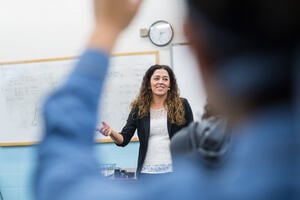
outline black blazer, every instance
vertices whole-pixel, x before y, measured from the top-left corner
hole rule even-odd
[[[142,118],[137,118],[138,108],[132,110],[128,117],[126,125],[122,128],[121,135],[122,133],[124,139],[122,144],[116,144],[119,146],[125,146],[129,143],[135,132],[136,129],[138,131],[137,132],[140,144],[139,149],[138,161],[137,168],[137,176],[139,175],[144,162],[148,146],[149,135],[150,127],[150,116],[149,112],[148,115]],[[174,136],[175,133],[184,127],[188,126],[193,120],[193,114],[190,106],[188,102],[185,98],[181,98],[184,107],[186,123],[183,125],[177,126],[179,125],[173,124],[171,123],[168,118],[167,125],[168,131],[170,139]]]

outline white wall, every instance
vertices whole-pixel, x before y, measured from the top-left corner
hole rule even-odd
[[[75,56],[80,54],[84,47],[91,30],[93,22],[92,7],[92,0],[0,0],[0,62],[6,61],[27,60],[31,60],[43,58],[49,58],[71,56]],[[121,36],[115,48],[114,52],[125,52],[146,51],[159,50],[161,63],[166,64],[170,64],[170,50],[169,46],[161,48],[156,47],[150,42],[148,38],[140,38],[139,33],[139,28],[147,28],[155,21],[161,19],[169,21],[173,26],[175,33],[173,43],[184,42],[185,40],[182,31],[183,16],[185,12],[184,1],[180,0],[145,0],[136,18],[130,26]]]

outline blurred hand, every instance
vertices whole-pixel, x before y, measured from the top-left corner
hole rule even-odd
[[[94,0],[95,25],[95,28],[90,41],[90,46],[106,50],[109,54],[113,47],[113,46],[119,35],[130,23],[136,14],[141,4],[142,0]]]
[[[100,128],[96,129],[105,136],[110,136],[112,132],[112,130],[108,124],[104,122],[102,122],[102,126]]]

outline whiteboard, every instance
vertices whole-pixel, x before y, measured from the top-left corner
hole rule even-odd
[[[54,89],[59,86],[73,68],[77,58],[74,57],[70,58],[65,58],[47,59],[31,61],[23,61],[4,63],[0,63],[0,119],[1,123],[0,130],[0,146],[25,145],[31,145],[39,142],[42,136],[42,124],[41,107],[45,97]],[[128,115],[130,103],[137,94],[143,76],[146,70],[152,65],[158,63],[158,52],[141,52],[135,53],[114,54],[110,59],[110,67],[104,84],[104,88],[102,96],[103,101],[98,112],[99,119],[107,121],[116,130],[120,130],[125,123]],[[96,140],[99,142],[110,142],[111,140],[100,134],[96,134]]]
[[[203,108],[206,102],[206,96],[204,90],[200,71],[199,70],[197,62],[187,44],[173,44],[171,47],[171,58],[173,70],[176,76],[177,81],[180,92],[180,95],[188,100],[191,106],[193,112],[194,120],[200,120],[203,113]]]

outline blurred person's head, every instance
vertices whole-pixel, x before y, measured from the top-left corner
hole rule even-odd
[[[215,108],[233,118],[238,118],[242,115],[260,108],[283,102],[291,101],[292,97],[292,81],[293,55],[294,49],[298,43],[300,25],[300,2],[295,0],[248,0],[244,1],[236,0],[212,0],[208,1],[200,0],[188,0],[188,15],[185,26],[185,31],[192,48],[199,64],[208,97]]]

